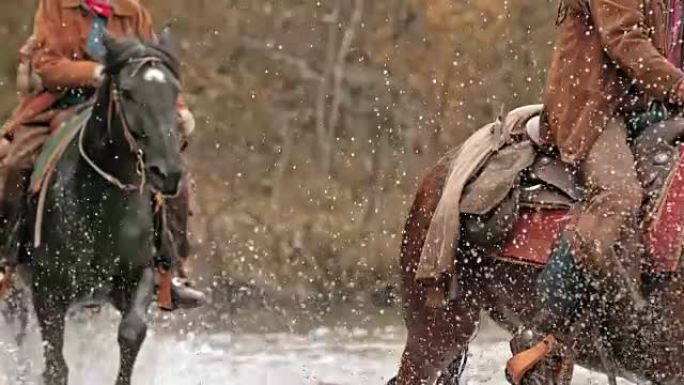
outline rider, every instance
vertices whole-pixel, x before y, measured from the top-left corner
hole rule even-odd
[[[636,276],[629,275],[628,271],[638,271],[638,258],[623,262],[620,257],[637,255],[637,250],[631,248],[643,194],[635,169],[635,160],[628,144],[628,122],[637,121],[655,105],[671,103],[681,105],[684,100],[684,73],[666,59],[666,12],[662,1],[612,0],[561,0],[557,37],[543,100],[542,129],[547,143],[557,149],[562,160],[577,169],[585,185],[585,201],[576,218],[574,228],[563,235],[539,281],[542,309],[527,330],[523,330],[512,339],[511,348],[514,354],[507,369],[516,384],[524,373],[541,374],[546,371],[559,369],[559,362],[565,362],[571,327],[584,313],[589,296],[585,288],[590,286],[626,315],[643,308]]]
[[[103,42],[105,32],[114,37],[134,36],[151,42],[156,39],[151,18],[147,9],[137,0],[40,0],[34,22],[34,32],[20,51],[20,63],[17,82],[20,98],[20,104],[2,130],[3,142],[0,146],[0,153],[4,152],[0,170],[0,199],[6,228],[10,215],[6,212],[9,207],[19,207],[36,157],[48,136],[48,126],[59,111],[87,101],[104,79],[102,60],[105,53]],[[189,190],[186,182],[179,197],[167,201],[169,227],[174,233],[177,244],[172,253],[179,257],[178,274],[186,279],[183,261],[188,257],[187,225]],[[185,285],[170,285],[171,275],[165,272],[160,275],[160,287],[172,288],[175,305],[195,305],[204,294]],[[181,95],[177,103],[179,128],[184,145],[195,124],[193,117]],[[15,253],[9,252],[8,271],[12,271],[17,262]],[[170,310],[176,306],[168,302],[168,290],[162,308]],[[169,266],[171,255],[159,260],[159,265]],[[5,274],[4,287],[8,287],[9,274]]]

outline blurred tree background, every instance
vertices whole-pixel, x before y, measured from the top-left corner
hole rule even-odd
[[[396,283],[398,252],[403,224],[417,184],[426,167],[476,129],[494,118],[500,110],[538,101],[551,48],[556,10],[553,2],[531,0],[165,0],[142,0],[151,10],[159,26],[170,21],[182,49],[186,92],[199,124],[187,156],[197,184],[193,228],[197,258],[195,271],[214,285],[217,299],[238,286],[257,288],[289,300],[321,299],[335,301],[381,292]],[[0,111],[6,116],[15,104],[14,86],[16,51],[30,32],[35,1],[16,1],[0,15]]]

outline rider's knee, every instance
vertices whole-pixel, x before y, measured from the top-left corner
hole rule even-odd
[[[620,201],[624,204],[626,208],[637,210],[641,207],[644,198],[645,192],[639,182],[635,180],[625,185],[620,193]]]
[[[645,195],[645,191],[637,180],[626,180],[619,185],[607,187],[604,192],[604,202],[609,206],[613,206],[615,210],[623,210],[627,213],[635,213],[641,206]]]

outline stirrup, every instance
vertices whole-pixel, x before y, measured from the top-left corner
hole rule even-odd
[[[505,374],[508,381],[514,385],[520,385],[524,376],[528,373],[540,362],[544,360],[551,351],[558,347],[559,343],[553,335],[548,335],[541,341],[532,347],[516,354],[507,362]]]
[[[12,291],[13,287],[13,280],[15,273],[15,268],[10,266],[5,266],[0,276],[0,300],[4,300],[8,298]]]

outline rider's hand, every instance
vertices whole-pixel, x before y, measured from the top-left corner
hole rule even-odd
[[[11,144],[11,142],[6,138],[2,137],[1,139],[0,137],[0,161],[6,157],[9,152]]]
[[[104,81],[105,77],[104,70],[104,66],[100,64],[98,64],[95,68],[93,72],[93,84],[95,87],[99,87]]]
[[[682,79],[676,83],[671,93],[671,97],[670,98],[672,103],[680,105],[684,105],[684,79]]]
[[[181,108],[183,109],[178,110],[178,114],[179,130],[182,137],[186,139],[191,135],[195,128],[196,124],[194,116],[190,110],[186,108]]]

